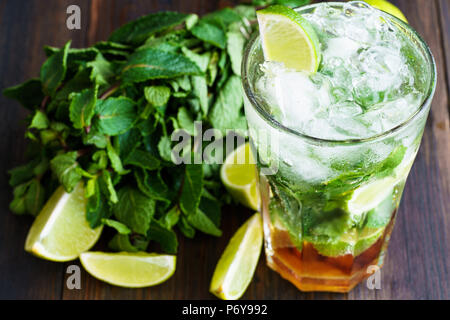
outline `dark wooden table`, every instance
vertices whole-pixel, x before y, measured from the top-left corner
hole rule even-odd
[[[420,150],[407,183],[385,265],[381,272],[381,290],[369,290],[363,282],[349,294],[303,293],[265,266],[264,257],[261,257],[254,279],[243,298],[248,299],[450,299],[450,165],[449,93],[450,85],[450,0],[398,0],[393,2],[405,13],[410,23],[424,38],[431,48],[437,63],[438,81],[436,92]],[[83,271],[81,289],[68,290],[66,269],[71,263],[54,263],[38,259],[23,251],[25,238],[32,218],[12,215],[7,207],[11,197],[6,171],[23,161],[25,148],[23,120],[27,113],[17,104],[0,95],[0,298],[9,299],[207,299],[214,298],[208,291],[209,282],[215,265],[230,236],[249,215],[249,211],[228,209],[223,214],[223,236],[218,239],[199,234],[194,240],[183,239],[180,244],[176,273],[170,280],[156,287],[145,289],[126,289],[114,287],[96,280]],[[240,1],[195,0],[1,0],[0,5],[0,89],[23,81],[37,75],[44,58],[43,45],[61,46],[70,38],[74,47],[84,47],[106,38],[113,29],[130,20],[144,14],[161,10],[174,10],[203,14],[225,6],[236,4]],[[66,9],[72,3],[81,7],[81,30],[67,30],[65,22],[67,17]]]

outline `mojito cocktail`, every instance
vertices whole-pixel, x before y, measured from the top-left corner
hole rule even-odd
[[[245,95],[245,109],[250,135],[257,156],[264,225],[267,264],[303,291],[328,291],[347,292],[373,271],[373,265],[381,266],[406,180],[419,147],[435,86],[436,79],[434,62],[428,47],[412,28],[398,19],[360,2],[345,3],[324,3],[303,7],[296,10],[313,30],[320,47],[317,70],[313,73],[296,70],[279,61],[267,61],[260,35],[256,36],[247,46],[242,72]]]

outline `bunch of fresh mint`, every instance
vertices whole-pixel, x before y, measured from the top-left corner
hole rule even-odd
[[[169,253],[176,253],[178,244],[175,227],[187,237],[192,238],[197,230],[215,236],[221,236],[220,224],[221,206],[228,198],[219,180],[217,164],[192,164],[174,165],[172,155],[171,133],[182,130],[192,136],[198,134],[193,121],[202,121],[204,129],[213,127],[223,132],[227,129],[246,129],[240,78],[240,68],[244,46],[255,25],[255,6],[243,5],[234,8],[226,8],[200,18],[196,15],[171,12],[161,12],[148,15],[126,24],[112,33],[108,40],[84,49],[70,48],[70,41],[62,48],[45,47],[47,58],[40,70],[40,77],[4,90],[4,95],[17,100],[30,111],[26,136],[30,140],[27,156],[29,162],[10,171],[10,183],[14,190],[10,208],[14,213],[37,215],[45,202],[60,184],[69,192],[82,180],[85,186],[87,201],[87,220],[93,228],[104,224],[118,231],[109,244],[113,250],[128,251],[145,250],[151,240],[158,242],[163,250]]]

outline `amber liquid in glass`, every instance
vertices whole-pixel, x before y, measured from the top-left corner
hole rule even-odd
[[[395,221],[397,209],[392,213],[391,220],[378,240],[366,250],[356,256],[349,254],[336,257],[329,257],[321,255],[310,243],[304,241],[301,251],[291,242],[288,232],[274,227],[271,222],[268,204],[270,199],[269,185],[263,177],[260,181],[260,188],[262,196],[262,210],[265,232],[265,247],[267,263],[269,267],[291,282],[302,291],[348,292],[363,280],[371,275],[374,271],[370,266],[382,267],[384,256]]]

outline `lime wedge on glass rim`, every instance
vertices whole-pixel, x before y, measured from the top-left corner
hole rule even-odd
[[[215,269],[210,286],[210,292],[222,299],[227,300],[235,300],[240,298],[244,293],[252,279],[256,268],[261,251],[263,239],[263,234],[262,219],[260,213],[256,213],[244,223],[233,236],[224,251]]]
[[[281,5],[273,5],[261,10],[257,11],[257,16],[262,46],[265,59],[269,61],[281,62],[288,68],[309,73],[315,73],[319,67],[320,59],[320,45],[316,34],[309,22],[302,17],[299,13],[288,7]]]
[[[138,288],[151,286],[159,284],[165,281],[174,274],[176,267],[176,256],[142,252],[134,253],[123,252],[117,253],[91,252],[85,252],[80,255],[80,260],[86,271],[94,277],[113,285],[130,288]]]
[[[398,18],[406,23],[408,23],[407,19],[406,18],[399,8],[397,7],[393,4],[385,0],[364,0],[364,2],[365,2],[373,7],[388,13]]]
[[[92,229],[86,220],[86,199],[83,184],[79,183],[71,193],[67,193],[62,186],[57,189],[46,203],[41,211],[34,221],[28,233],[25,245],[25,250],[39,257],[54,261],[68,261],[76,259],[83,252],[88,250],[96,243],[102,232],[102,226]]]

